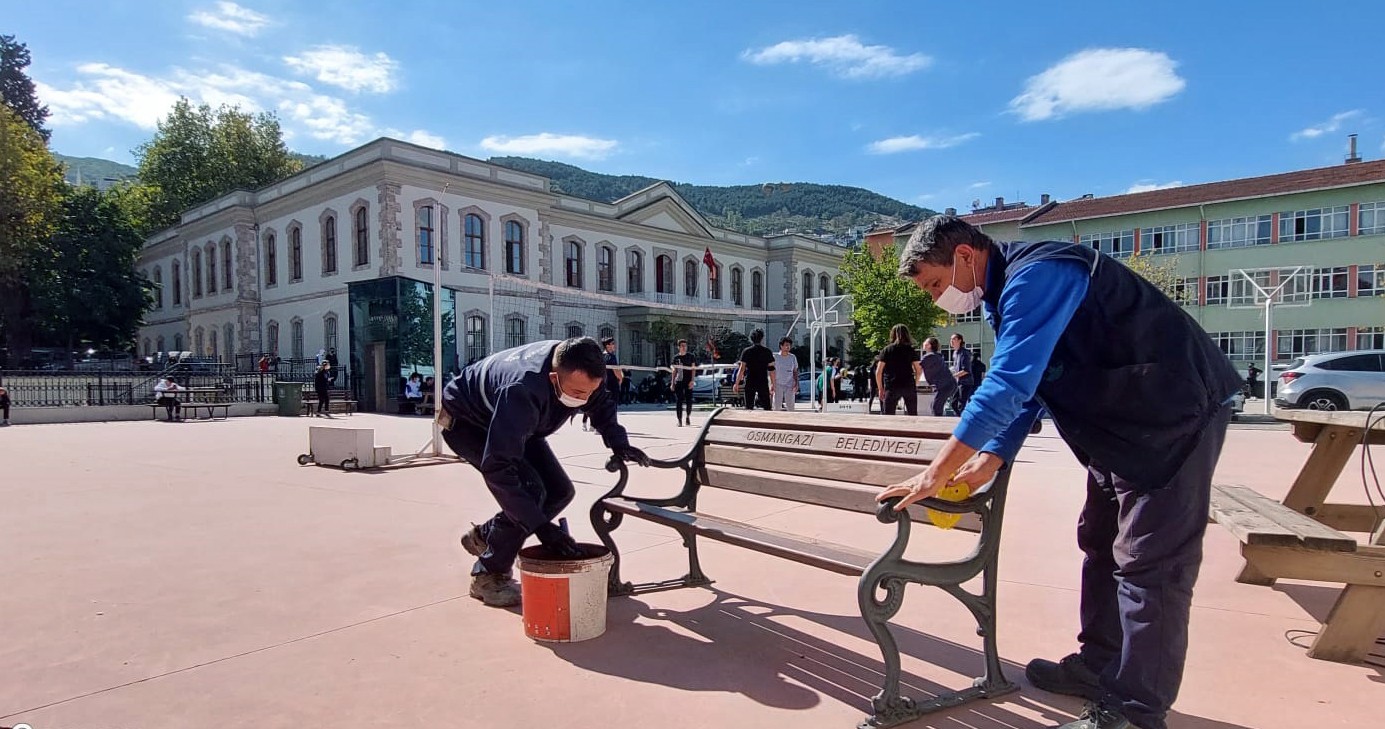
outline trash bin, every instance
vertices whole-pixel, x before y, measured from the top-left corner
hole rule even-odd
[[[275,381],[274,386],[274,399],[278,406],[278,415],[298,417],[301,413],[302,403],[302,382],[293,382]]]
[[[526,635],[532,639],[545,642],[578,642],[596,638],[605,633],[608,577],[614,558],[607,548],[593,544],[579,544],[587,558],[576,560],[553,560],[541,544],[520,550],[519,561],[521,580],[523,621]]]

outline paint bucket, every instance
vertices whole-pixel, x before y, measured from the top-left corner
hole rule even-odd
[[[609,550],[600,545],[578,544],[587,557],[576,560],[553,560],[541,544],[520,550],[518,559],[521,582],[523,621],[526,635],[535,640],[547,642],[575,642],[593,639],[605,633],[608,575],[614,559]]]

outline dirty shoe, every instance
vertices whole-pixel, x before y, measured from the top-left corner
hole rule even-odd
[[[521,591],[519,585],[511,579],[509,574],[482,573],[473,576],[469,592],[470,596],[481,601],[488,606],[499,607],[511,607],[519,605],[521,601]]]
[[[1139,729],[1120,713],[1096,702],[1089,702],[1084,709],[1078,720],[1062,725],[1055,729]]]
[[[482,536],[478,526],[473,524],[472,528],[461,536],[460,543],[467,552],[478,557],[488,550],[488,543]]]
[[[1073,653],[1056,662],[1043,659],[1034,659],[1027,664],[1025,672],[1028,679],[1034,686],[1049,692],[1085,698],[1091,701],[1099,700],[1102,696],[1098,674],[1085,664],[1079,654]]]

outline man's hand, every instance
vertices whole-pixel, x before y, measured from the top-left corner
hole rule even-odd
[[[628,445],[624,445],[612,449],[614,454],[623,461],[636,463],[638,465],[646,467],[650,466],[650,459],[641,449]]]
[[[534,534],[551,555],[557,559],[564,560],[576,560],[586,558],[585,554],[572,537],[550,522],[539,528]]]
[[[949,481],[949,485],[956,483],[965,483],[974,490],[989,482],[994,478],[997,471],[1004,465],[1004,461],[997,455],[986,452],[980,452],[966,462]]]
[[[876,498],[877,502],[882,502],[891,498],[900,497],[900,501],[893,509],[899,511],[920,500],[934,496],[947,484],[947,478],[930,467],[916,476],[903,482],[886,487]]]

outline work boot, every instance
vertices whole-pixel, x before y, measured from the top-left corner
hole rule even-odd
[[[511,607],[519,605],[521,601],[521,590],[518,584],[511,579],[509,573],[500,574],[494,573],[482,573],[473,576],[469,592],[470,596],[481,601],[487,606],[500,607]]]
[[[1102,696],[1098,674],[1091,669],[1082,659],[1079,654],[1073,653],[1056,662],[1043,659],[1034,659],[1027,664],[1025,672],[1028,679],[1034,686],[1049,692],[1085,698],[1091,701],[1098,701]]]
[[[478,526],[473,524],[472,528],[463,534],[460,539],[460,543],[467,552],[475,556],[479,557],[488,550],[488,543],[482,535]]]
[[[1084,709],[1078,720],[1056,727],[1056,729],[1139,729],[1117,711],[1109,708],[1098,702],[1089,702]]]

